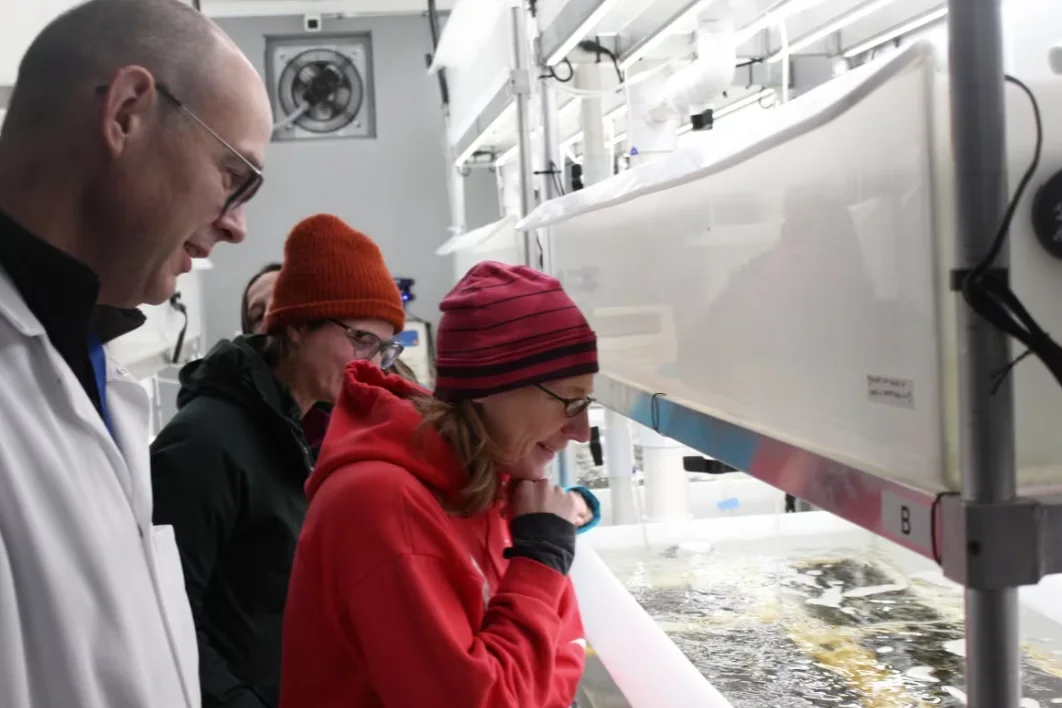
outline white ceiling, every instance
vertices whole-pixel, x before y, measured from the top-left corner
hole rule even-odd
[[[427,0],[201,0],[202,10],[213,17],[236,17],[341,13],[346,14],[397,14],[426,12]],[[14,84],[18,64],[28,45],[40,30],[52,19],[82,0],[0,0],[0,87]],[[454,5],[454,0],[437,0],[439,10],[448,10]]]
[[[201,0],[201,6],[204,12],[213,17],[241,17],[254,16],[347,13],[354,14],[388,14],[419,13],[427,11],[427,0]],[[437,0],[438,10],[448,10],[454,5],[454,0]]]

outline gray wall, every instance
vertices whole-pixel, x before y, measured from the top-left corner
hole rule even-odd
[[[416,278],[416,300],[410,308],[416,315],[436,321],[438,301],[453,284],[453,259],[436,257],[434,250],[448,237],[449,213],[442,118],[437,82],[426,74],[424,57],[431,43],[425,17],[408,15],[326,21],[325,32],[372,32],[377,138],[272,143],[267,151],[265,184],[248,207],[249,238],[240,246],[220,245],[211,256],[216,268],[204,274],[208,339],[226,338],[238,329],[240,298],[248,278],[266,261],[281,260],[285,235],[298,220],[318,212],[332,212],[375,239],[394,275]],[[302,16],[231,19],[218,22],[264,75],[265,37],[301,34]],[[470,216],[485,223],[498,215],[493,176],[485,171],[469,180],[466,195]]]

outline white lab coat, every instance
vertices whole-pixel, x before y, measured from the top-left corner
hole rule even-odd
[[[153,527],[147,432],[150,407],[145,390],[112,362],[108,361],[108,401],[117,442],[112,438],[79,381],[46,337],[43,327],[27,307],[5,272],[0,268],[0,705],[4,708],[199,708],[197,644],[172,527]]]

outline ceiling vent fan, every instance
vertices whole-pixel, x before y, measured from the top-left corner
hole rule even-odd
[[[275,121],[273,139],[282,141],[330,138],[375,138],[375,120],[371,67],[371,42],[369,36],[363,34],[346,37],[332,37],[312,42],[302,38],[273,40],[266,49],[269,60],[269,81]]]

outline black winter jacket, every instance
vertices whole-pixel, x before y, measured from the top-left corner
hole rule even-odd
[[[198,637],[203,708],[259,708],[278,705],[283,613],[295,548],[307,506],[303,487],[313,463],[300,423],[300,412],[287,387],[276,378],[259,353],[262,337],[251,336],[218,343],[205,358],[182,369],[177,414],[151,445],[155,524],[173,524]]]

